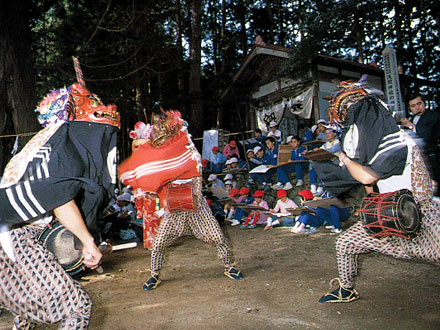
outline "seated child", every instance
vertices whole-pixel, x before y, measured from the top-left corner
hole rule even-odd
[[[247,216],[245,223],[239,228],[248,228],[252,229],[256,227],[256,224],[265,223],[267,222],[267,215],[260,212],[262,211],[253,211]],[[256,190],[253,196],[255,200],[251,205],[255,206],[259,206],[265,209],[265,210],[269,210],[268,204],[264,199],[263,201],[264,193],[264,192],[260,190]]]
[[[272,173],[276,173],[276,169],[272,168],[272,167],[277,165],[278,163],[278,148],[277,143],[273,136],[271,136],[266,138],[266,142],[267,150],[265,154],[264,155],[264,165],[266,165],[270,168],[264,173],[265,182],[263,182],[264,188],[265,190],[270,188],[272,180]]]
[[[247,163],[244,161],[235,157],[233,157],[230,159],[231,163],[231,168],[234,170],[244,169],[248,169]]]
[[[235,188],[237,187],[237,182],[234,178],[233,174],[229,173],[225,175],[224,180],[227,181],[231,181],[234,189]]]
[[[254,202],[254,198],[251,196],[249,196],[249,188],[245,187],[242,187],[239,192],[240,196],[237,201],[237,202],[248,205],[252,204]],[[238,225],[241,223],[241,219],[248,216],[248,212],[247,212],[242,209],[238,207],[234,215],[233,221],[231,225],[233,226]]]
[[[329,152],[333,153],[337,155],[342,151],[341,146],[341,141],[337,138],[337,134],[334,129],[330,127],[331,128],[325,128],[324,132],[325,132],[326,141],[320,148],[316,148],[313,150],[323,149]],[[321,185],[318,186],[318,188],[316,187],[318,179],[317,180],[316,172],[313,168],[310,173],[311,190],[313,194],[321,195],[323,193],[323,189]],[[339,159],[336,158],[332,161],[336,164],[339,164]]]
[[[209,154],[209,159],[208,159],[210,163],[211,172],[216,173],[220,173],[222,170],[224,166],[227,159],[223,154],[219,152],[219,148],[215,145],[212,149],[210,156]]]
[[[281,189],[288,190],[293,188],[289,178],[289,173],[296,172],[297,182],[296,186],[298,187],[303,186],[303,172],[309,168],[309,164],[306,160],[302,155],[302,153],[307,150],[301,145],[301,139],[297,136],[289,136],[286,141],[292,148],[291,154],[290,161],[303,161],[305,162],[294,163],[282,166],[277,168],[277,173],[278,183],[271,187],[276,190]]]
[[[288,198],[286,190],[280,188],[277,193],[278,200],[274,209],[270,209],[270,212],[273,213],[290,214],[286,209],[292,208],[296,208],[298,207],[295,202]],[[264,230],[267,230],[277,225],[281,225],[286,226],[293,225],[294,220],[293,216],[285,216],[277,217],[279,216],[274,216],[267,219],[267,224]]]
[[[264,164],[264,150],[261,146],[258,146],[254,147],[253,152],[254,156],[252,157],[248,157],[249,164],[250,170],[254,169],[256,167]],[[260,182],[262,185],[265,181],[265,179],[262,173],[251,173],[249,176],[249,181],[248,179],[249,184]]]
[[[225,181],[225,189],[229,194],[233,188],[233,182],[229,180]]]
[[[315,210],[316,214],[302,212],[298,218],[292,232],[298,234],[308,234],[319,231],[316,229],[326,223],[328,223],[331,227],[333,232],[338,234],[342,231],[341,222],[347,220],[350,215],[350,208],[340,208],[332,204],[329,209],[319,207],[317,208],[307,207],[314,210]],[[301,198],[301,202],[303,203],[309,200],[316,199],[310,190],[303,190],[297,193]],[[306,229],[306,225],[312,228],[310,229]]]
[[[230,222],[234,221],[233,220],[233,217],[235,213],[235,207],[234,207],[229,204],[227,202],[224,206],[225,219]],[[236,188],[232,188],[230,192],[229,193],[229,197],[233,199],[234,201],[238,201],[239,195],[239,190]]]
[[[219,179],[218,179],[217,175],[213,174],[210,174],[208,178],[208,185],[209,183],[211,187],[218,187],[225,188],[225,184]]]

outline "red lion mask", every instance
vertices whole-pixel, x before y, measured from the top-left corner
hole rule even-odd
[[[100,123],[114,126],[120,129],[120,115],[116,110],[116,105],[104,105],[97,95],[93,94],[87,89],[78,83],[75,83],[70,86],[70,94],[73,105],[73,109],[70,109],[69,114],[69,121],[80,121]]]

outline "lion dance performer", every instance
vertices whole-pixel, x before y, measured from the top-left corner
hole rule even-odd
[[[356,184],[364,184],[368,194],[361,209],[356,211],[361,215],[361,219],[337,238],[336,249],[339,277],[331,281],[339,284],[337,288],[321,297],[320,302],[350,302],[359,298],[359,294],[353,287],[358,268],[357,259],[360,254],[378,252],[401,259],[417,258],[436,263],[440,262],[440,201],[433,198],[433,188],[429,173],[423,160],[421,148],[418,141],[398,127],[395,120],[385,104],[380,100],[362,83],[343,82],[340,86],[340,91],[333,97],[328,111],[332,122],[342,127],[342,136],[343,152],[339,155],[340,165],[330,164],[319,165],[315,168],[331,193],[340,194]],[[412,220],[420,231],[407,234]],[[388,215],[387,207],[399,211],[398,217]],[[404,220],[409,220],[408,224],[395,228],[391,226],[395,221],[402,225]],[[401,202],[393,196],[407,196]],[[375,184],[379,193],[371,192]],[[369,219],[373,214],[378,218]],[[396,208],[400,203],[407,202]]]
[[[87,90],[80,74],[78,82],[66,88],[54,90],[44,98],[36,109],[39,113],[39,121],[46,127],[38,132],[8,164],[5,170],[0,187],[0,202],[2,206],[0,217],[0,307],[5,308],[15,315],[14,329],[28,329],[33,322],[59,323],[59,329],[86,329],[90,318],[92,305],[91,300],[80,284],[69,276],[52,253],[47,250],[37,238],[46,226],[37,225],[35,220],[52,215],[77,237],[77,248],[82,250],[85,266],[92,268],[98,267],[102,256],[88,227],[93,231],[96,221],[96,215],[103,209],[116,181],[116,133],[120,125],[120,118],[114,105],[104,106],[98,97]]]
[[[119,168],[119,174],[122,182],[149,194],[158,194],[160,201],[160,205],[164,207],[165,211],[153,243],[151,255],[151,278],[142,286],[146,290],[153,290],[160,282],[159,275],[165,259],[165,248],[173,244],[180,236],[191,235],[208,243],[216,244],[219,258],[225,267],[225,275],[232,279],[237,280],[243,277],[242,273],[234,268],[234,260],[228,244],[201,191],[202,187],[201,170],[201,157],[194,145],[179,112],[175,111],[165,111],[165,119],[157,119],[151,126],[147,125],[147,142],[139,147]]]

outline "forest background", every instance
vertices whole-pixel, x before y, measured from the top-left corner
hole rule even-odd
[[[438,87],[440,72],[440,3],[436,0],[391,0],[387,1],[319,0],[294,1],[280,0],[143,0],[19,0],[0,2],[0,172],[9,160],[17,135],[20,148],[40,128],[34,110],[39,101],[52,89],[70,85],[76,81],[71,57],[76,56],[80,60],[87,87],[101,98],[105,104],[116,104],[121,115],[120,156],[124,159],[129,153],[129,132],[138,120],[150,120],[152,112],[158,112],[159,108],[180,110],[190,125],[190,131],[194,137],[202,137],[203,130],[218,127],[233,131],[240,131],[241,102],[247,102],[246,95],[235,95],[234,107],[227,106],[220,96],[259,35],[267,43],[291,48],[290,58],[279,74],[295,76],[306,66],[313,54],[325,54],[365,64],[373,62],[382,67],[382,50],[389,44],[397,51],[400,73],[434,81]],[[432,93],[427,96],[439,104],[439,94]]]

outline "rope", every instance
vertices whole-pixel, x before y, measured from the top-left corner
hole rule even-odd
[[[22,137],[34,135],[38,133],[39,132],[31,132],[29,133],[20,133],[16,134],[2,135],[0,137],[1,138],[18,137],[16,136],[21,137]]]

